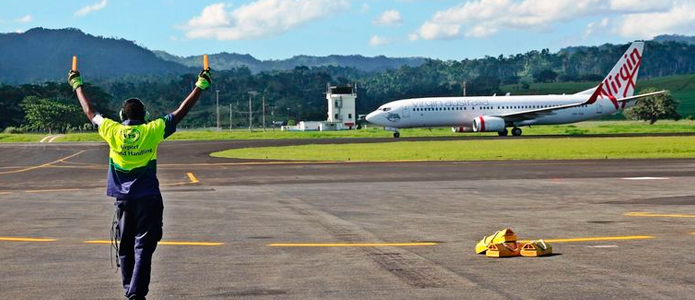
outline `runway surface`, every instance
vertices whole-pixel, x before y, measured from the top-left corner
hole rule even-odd
[[[208,153],[231,148],[316,143],[342,143],[362,140],[284,140],[270,141],[166,142],[159,149],[159,176],[165,200],[164,238],[155,255],[150,299],[596,299],[687,299],[695,293],[694,251],[695,233],[695,159],[631,160],[366,163],[277,162],[218,159]],[[107,148],[101,144],[0,144],[0,290],[10,299],[120,299],[119,277],[109,262],[109,231],[113,209],[112,200],[104,196]],[[494,259],[474,254],[473,247],[480,238],[504,227],[512,227],[522,239],[550,239],[557,255],[551,257]]]

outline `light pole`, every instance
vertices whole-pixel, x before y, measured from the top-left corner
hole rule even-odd
[[[272,126],[274,132],[275,130],[276,125],[274,113],[276,108],[274,105],[272,108],[271,106],[271,112]]]
[[[266,122],[265,115],[266,117],[265,102],[265,94],[264,94],[262,99],[262,122],[263,132],[267,131],[266,130]]]
[[[252,101],[252,96],[254,96],[258,94],[256,91],[250,91],[248,92],[249,96],[249,106],[248,104],[249,110],[249,131],[252,131],[252,104],[251,99]]]
[[[217,129],[220,130],[220,117],[219,100],[219,90],[216,90],[216,105],[217,123]]]
[[[290,108],[288,107],[286,108],[287,112],[286,125],[289,126],[289,114]]]
[[[232,131],[233,122],[232,115],[232,103],[230,103],[229,106],[229,130]]]

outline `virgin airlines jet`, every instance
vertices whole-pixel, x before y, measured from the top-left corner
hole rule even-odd
[[[636,79],[642,60],[644,42],[633,42],[607,76],[597,87],[574,94],[568,95],[484,96],[480,97],[445,97],[408,99],[389,102],[366,116],[368,122],[383,126],[388,130],[394,131],[394,138],[400,137],[399,128],[430,127],[451,127],[454,132],[498,132],[500,136],[508,136],[507,127],[512,127],[511,134],[519,137],[522,133],[521,126],[573,123],[617,113],[622,109],[633,106],[639,98],[660,94],[664,91],[638,95],[634,95]]]

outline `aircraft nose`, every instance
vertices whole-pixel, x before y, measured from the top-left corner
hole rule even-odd
[[[371,123],[375,123],[374,122],[378,113],[379,112],[375,111],[370,113],[365,117],[366,121],[367,121]]]

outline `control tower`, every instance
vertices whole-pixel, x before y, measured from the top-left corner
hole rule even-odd
[[[343,85],[333,85],[327,84],[326,98],[328,102],[328,114],[327,122],[336,123],[338,126],[337,130],[346,129],[352,129],[356,128],[356,100],[357,96],[356,91],[356,87],[351,84]]]

